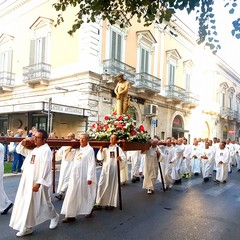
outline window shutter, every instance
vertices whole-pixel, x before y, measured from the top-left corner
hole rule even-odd
[[[9,50],[8,51],[8,56],[7,71],[10,73],[12,73],[12,62],[13,50],[11,49]]]
[[[36,41],[35,40],[31,40],[30,43],[30,56],[29,65],[31,65],[35,64],[35,49]]]
[[[111,46],[112,44],[111,48],[112,46],[111,51],[112,49],[111,54],[111,58],[114,59],[116,58],[116,50],[115,52],[116,48],[116,34],[113,30],[112,33],[112,37]]]
[[[41,61],[42,63],[46,63],[46,37],[43,37],[42,40],[42,47],[41,51],[42,49],[41,56]]]
[[[121,61],[121,56],[122,48],[121,50],[122,42],[122,36],[119,34],[117,34],[117,40],[118,38],[116,53],[117,51],[117,57],[116,55],[117,60]]]

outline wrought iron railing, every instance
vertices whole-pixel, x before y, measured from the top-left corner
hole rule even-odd
[[[186,94],[186,90],[175,85],[166,85],[165,88],[165,94],[167,98],[173,98],[177,100],[184,101]]]
[[[124,74],[124,78],[128,81],[133,84],[135,83],[135,68],[116,59],[108,59],[103,61],[103,72],[104,74],[108,74],[113,76],[117,76],[120,73]]]
[[[220,115],[228,117],[231,119],[234,119],[235,113],[234,115],[234,110],[231,109],[227,107],[221,107],[220,110]]]
[[[148,90],[158,93],[160,93],[161,89],[161,79],[147,73],[143,72],[139,73],[137,73],[136,76],[134,87],[139,88],[147,89]]]
[[[198,95],[191,93],[193,92],[186,92],[184,98],[184,103],[192,104],[197,105],[199,101],[199,96],[196,96]]]
[[[15,82],[15,74],[10,72],[3,71],[1,72],[0,73],[0,85],[2,86],[6,86],[13,87]]]
[[[27,82],[33,80],[46,80],[50,79],[51,71],[51,65],[44,63],[38,63],[36,64],[27,66],[23,68],[23,81]]]

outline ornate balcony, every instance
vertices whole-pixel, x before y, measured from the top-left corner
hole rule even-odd
[[[223,118],[227,120],[227,119],[230,120],[234,120],[234,110],[231,109],[226,107],[221,107],[220,110],[220,114],[221,118]]]
[[[27,66],[23,68],[23,81],[26,83],[30,86],[37,84],[48,85],[48,80],[50,79],[51,69],[51,65],[44,63],[39,63],[33,65]]]
[[[187,101],[186,96],[186,90],[175,85],[166,85],[165,88],[165,95],[167,99],[165,100],[168,102],[181,103],[185,103],[183,102]]]
[[[115,77],[120,73],[124,74],[124,78],[129,82],[133,84],[135,83],[135,68],[120,61],[115,59],[108,59],[103,61],[103,76],[102,80],[107,82],[108,83],[114,82],[115,81]]]
[[[161,89],[161,79],[147,73],[143,72],[141,73],[137,73],[136,76],[134,87],[138,89],[139,92],[145,92],[156,93],[160,93]]]
[[[199,97],[196,95],[190,92],[185,92],[183,101],[185,102],[183,104],[191,108],[195,108],[198,104],[199,100]]]
[[[11,92],[13,89],[15,81],[15,74],[10,72],[8,72],[2,71],[4,72],[0,72],[0,92]]]
[[[238,111],[234,111],[234,120],[236,120],[239,124],[240,122],[240,113]]]

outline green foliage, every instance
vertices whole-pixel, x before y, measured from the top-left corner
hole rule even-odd
[[[11,173],[12,171],[12,162],[4,162],[4,173]]]
[[[134,16],[138,17],[138,22],[144,21],[144,26],[148,26],[154,23],[163,23],[163,21],[169,22],[176,10],[185,10],[189,14],[195,11],[197,15],[196,19],[199,25],[199,37],[198,44],[205,42],[215,52],[220,48],[219,41],[217,38],[216,23],[215,16],[213,12],[214,0],[59,0],[53,5],[56,10],[61,12],[57,18],[56,26],[60,24],[64,21],[63,14],[69,7],[75,7],[79,9],[71,29],[68,33],[71,35],[79,29],[84,22],[96,22],[100,16],[103,20],[107,19],[113,26],[117,21],[122,29],[131,25],[131,21]],[[229,14],[233,14],[237,6],[237,0],[223,0],[226,1],[225,8],[229,10]],[[240,38],[240,19],[233,22],[233,29],[230,33],[237,38]]]

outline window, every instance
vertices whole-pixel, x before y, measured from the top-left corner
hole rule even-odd
[[[168,78],[168,85],[175,85],[175,84],[176,80],[175,82],[176,70],[176,65],[172,62],[168,62],[168,70],[167,74]]]
[[[167,84],[170,85],[176,85],[177,69],[178,60],[182,58],[181,57],[176,49],[173,49],[166,52],[167,58]]]
[[[46,55],[46,37],[41,37],[43,38],[38,38],[34,40],[31,40],[30,45],[30,65],[38,63],[45,63],[47,62]]]
[[[150,73],[149,72],[149,54],[150,56],[149,50],[146,49],[142,47],[141,46],[140,55],[141,53],[140,57],[141,61],[140,59],[140,72]]]
[[[116,31],[112,30],[111,33],[111,59],[115,59],[121,61],[122,61],[122,54],[123,48],[122,46],[123,42],[123,38],[121,34]]]
[[[191,91],[191,84],[192,72],[193,64],[192,60],[188,60],[183,63],[184,71],[184,86],[186,91],[189,92]]]
[[[142,73],[151,73],[151,61],[152,53],[154,49],[154,45],[157,43],[156,40],[152,34],[149,30],[146,30],[142,31],[138,31],[137,34],[138,47],[137,58],[138,61],[137,66],[137,72]]]
[[[229,96],[229,108],[232,109],[232,96]]]
[[[223,91],[221,94],[221,106],[224,107],[225,107],[225,93]]]
[[[13,37],[9,36],[5,34],[3,34],[0,38],[0,72],[5,72],[12,73],[12,58],[13,52],[12,47],[13,41]]]
[[[53,20],[42,17],[39,17],[30,28],[32,31],[32,38],[30,41],[30,59],[29,61],[30,65],[36,64],[39,63],[49,63],[50,61],[50,50],[49,52],[50,47],[50,43],[51,29],[53,21]]]
[[[47,116],[43,115],[41,117],[41,115],[39,116],[33,116],[32,119],[32,126],[36,126],[37,129],[42,129],[46,131],[47,131]]]

